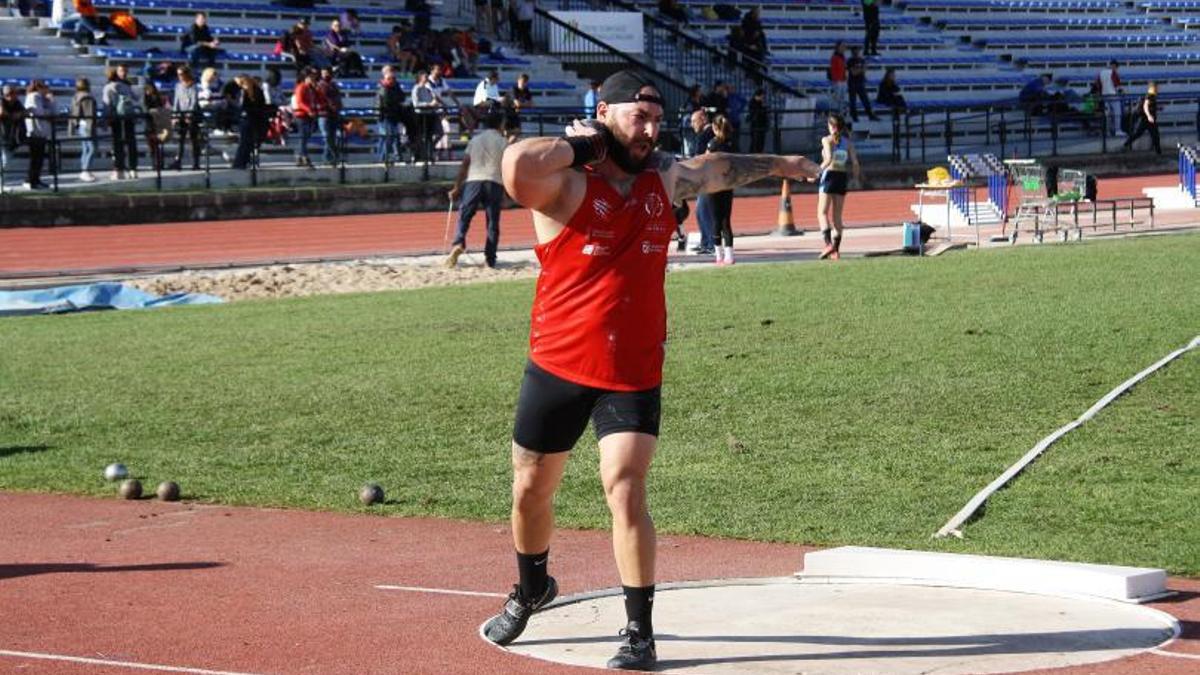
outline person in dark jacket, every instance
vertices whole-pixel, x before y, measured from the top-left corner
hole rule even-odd
[[[265,137],[272,112],[272,108],[266,100],[261,82],[256,78],[246,76],[239,81],[242,92],[241,101],[241,116],[239,120],[239,142],[232,165],[233,169],[247,169],[254,152],[261,144]]]
[[[377,154],[380,162],[387,162],[399,156],[402,146],[402,130],[407,131],[408,127],[407,112],[412,109],[405,105],[406,94],[400,83],[396,80],[394,68],[390,65],[383,68],[383,75],[376,92],[376,109],[379,116],[381,136]]]
[[[1162,155],[1157,119],[1158,114],[1157,95],[1157,87],[1155,82],[1149,82],[1146,94],[1139,105],[1139,116],[1137,117],[1135,129],[1124,143],[1124,150],[1131,150],[1133,143],[1145,133],[1149,132],[1153,148],[1156,154]]]
[[[748,106],[748,119],[750,127],[751,143],[750,154],[758,154],[764,152],[766,136],[769,126],[769,114],[764,89],[760,88],[754,92]]]
[[[207,18],[205,12],[198,12],[195,16],[194,22],[183,35],[181,42],[182,50],[188,54],[189,63],[193,70],[199,70],[203,67],[215,67],[217,56],[221,53],[219,47],[220,43],[219,39],[213,36],[207,24]]]
[[[892,108],[894,113],[898,113],[906,109],[906,102],[904,98],[900,93],[900,88],[896,81],[896,75],[895,68],[887,68],[878,88],[876,99],[877,104],[888,106]]]

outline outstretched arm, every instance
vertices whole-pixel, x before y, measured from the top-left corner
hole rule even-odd
[[[800,155],[789,156],[721,153],[710,153],[680,162],[661,161],[659,167],[667,193],[673,203],[693,198],[700,194],[730,190],[763,178],[772,176],[789,179],[812,180],[818,176],[819,168],[815,163]]]

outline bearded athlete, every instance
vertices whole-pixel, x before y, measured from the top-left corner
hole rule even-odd
[[[574,122],[566,138],[532,138],[509,146],[502,161],[504,186],[517,202],[531,209],[538,243],[535,251],[542,265],[531,313],[530,351],[519,396],[512,447],[513,495],[511,521],[520,577],[501,612],[484,624],[483,635],[498,645],[508,645],[522,633],[531,615],[555,599],[558,584],[547,572],[548,551],[554,524],[553,500],[570,453],[591,419],[600,449],[600,472],[613,525],[613,547],[628,619],[617,654],[607,664],[612,669],[649,670],[657,663],[651,618],[655,583],[655,530],[647,508],[645,481],[657,444],[666,322],[664,282],[668,246],[675,228],[671,204],[708,192],[725,191],[764,177],[814,180],[820,168],[804,157],[711,153],[678,163],[654,151],[665,107],[657,86],[632,70],[609,76],[600,89],[595,123]]]

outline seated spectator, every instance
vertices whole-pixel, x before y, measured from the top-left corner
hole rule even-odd
[[[275,107],[281,106],[283,101],[281,88],[282,78],[281,73],[277,67],[268,67],[266,79],[262,81],[261,86],[264,101],[266,106]]]
[[[339,16],[339,19],[343,30],[353,37],[358,35],[362,32],[360,19],[357,10],[353,8],[345,8]]]
[[[529,86],[529,77],[528,73],[521,73],[518,78],[512,89],[511,98],[514,108],[518,111],[525,110],[533,107],[533,96]]]
[[[335,19],[331,22],[330,29],[323,40],[322,47],[325,55],[335,72],[342,77],[356,78],[365,76],[362,58],[352,47],[352,40],[348,31],[343,28],[340,19]]]
[[[755,6],[742,17],[741,26],[741,36],[744,47],[744,53],[759,61],[765,61],[768,54],[766,35],[760,17],[760,8]]]
[[[62,27],[65,31],[69,26],[74,25],[75,34],[72,40],[73,45],[78,46],[94,44],[107,44],[106,38],[109,21],[106,17],[101,16],[94,6],[92,0],[73,0],[74,13],[62,20]]]
[[[431,23],[431,16],[432,10],[427,0],[405,0],[404,10],[414,14],[414,31],[419,35],[423,35],[429,31]]]
[[[227,108],[227,103],[222,94],[223,83],[214,67],[202,70],[200,81],[197,87],[197,95],[198,107],[201,113],[212,120],[213,136],[223,136],[227,131],[227,117],[221,114]]]
[[[176,64],[170,61],[161,61],[156,63],[151,62],[144,65],[141,72],[146,81],[154,82],[159,89],[173,89],[177,78],[177,68]]]
[[[197,12],[193,23],[181,38],[181,49],[188,54],[190,67],[194,70],[198,70],[202,67],[210,68],[215,66],[217,57],[221,52],[219,39],[214,37],[207,25],[207,18],[205,12]]]
[[[1048,89],[1052,82],[1052,74],[1044,73],[1028,82],[1020,92],[1018,96],[1019,104],[1031,115],[1041,115],[1048,112],[1047,104],[1052,97]]]
[[[466,61],[466,73],[464,77],[474,73],[476,70],[480,53],[480,47],[473,27],[469,27],[464,30],[457,31],[454,36],[457,43],[465,57]]]
[[[498,103],[498,108],[502,117],[501,131],[510,143],[520,136],[521,128],[521,122],[519,110],[512,96],[507,92],[503,92]]]
[[[478,106],[482,105],[490,101],[499,101],[500,97],[499,86],[499,74],[497,70],[491,70],[488,75],[479,82],[476,88],[473,99],[473,105]]]
[[[399,71],[407,73],[416,72],[420,63],[420,55],[416,50],[411,30],[402,24],[394,25],[387,42],[388,56]]]
[[[896,114],[905,110],[907,106],[904,98],[900,93],[900,88],[896,81],[896,73],[895,68],[890,67],[885,69],[885,73],[879,85],[876,98],[876,103],[881,105],[890,106]]]
[[[315,51],[315,42],[309,27],[309,19],[301,18],[285,35],[281,43],[281,52],[295,63],[298,74],[302,74],[306,69],[318,63],[320,55]]]
[[[676,0],[659,0],[658,5],[658,11],[659,15],[665,18],[685,24],[689,21],[690,17],[686,9]]]

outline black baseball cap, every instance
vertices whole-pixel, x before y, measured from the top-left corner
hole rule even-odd
[[[639,93],[642,89],[648,86],[658,90],[657,84],[640,74],[632,70],[621,70],[611,75],[602,83],[598,97],[599,101],[611,104],[646,102],[665,106],[663,99],[657,94],[647,94]]]

